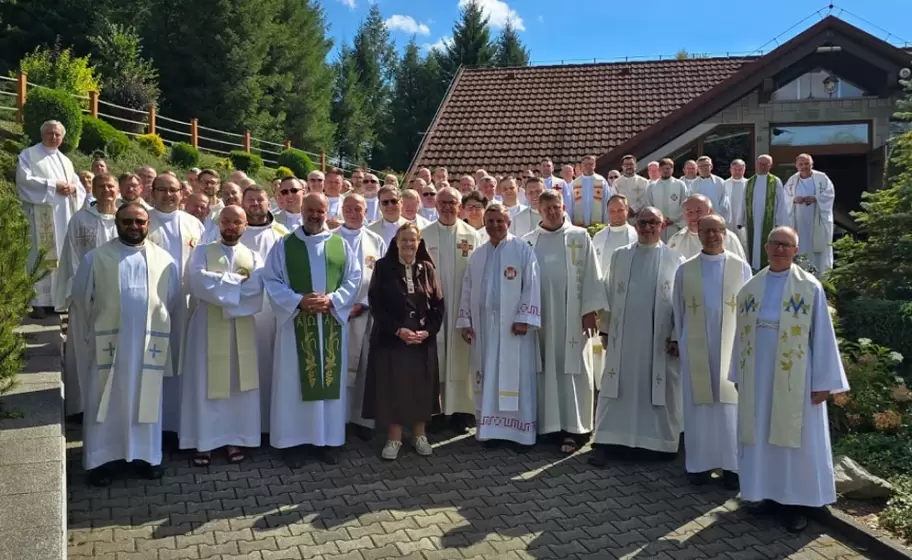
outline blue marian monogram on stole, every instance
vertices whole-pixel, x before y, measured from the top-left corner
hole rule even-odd
[[[755,298],[753,294],[749,294],[748,298],[741,304],[740,311],[741,314],[744,314],[756,312],[759,307],[759,302]]]
[[[791,311],[794,317],[798,316],[799,312],[803,315],[807,315],[809,311],[809,306],[805,301],[804,297],[797,293],[795,293],[786,301],[784,301],[784,311]]]

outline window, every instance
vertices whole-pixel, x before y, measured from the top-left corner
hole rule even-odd
[[[771,146],[811,146],[861,144],[868,144],[870,139],[869,134],[870,130],[869,123],[850,123],[848,124],[804,125],[788,125],[782,126],[772,125],[771,130]]]
[[[753,144],[753,127],[738,127],[716,129],[702,138],[702,154],[711,158],[713,162],[713,173],[727,178],[730,174],[730,164],[734,159],[743,159],[751,172],[753,168],[752,154]]]
[[[791,101],[811,99],[842,99],[863,97],[867,94],[858,87],[825,70],[818,69],[803,75],[781,87],[773,93],[771,99],[775,101]]]
[[[696,141],[681,148],[669,157],[675,161],[674,172],[674,176],[679,176],[683,171],[684,163],[689,160],[696,160],[698,156],[697,145]]]

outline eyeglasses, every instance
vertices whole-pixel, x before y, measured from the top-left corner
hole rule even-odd
[[[776,249],[788,249],[795,248],[798,246],[790,243],[771,241],[766,244],[770,247]]]
[[[465,208],[466,211],[474,211],[472,212],[478,211],[482,211],[484,208],[482,206],[468,205]]]
[[[176,188],[162,188],[158,187],[160,188],[153,188],[154,193],[155,192],[162,192],[174,194],[180,193],[181,189],[180,187]]]
[[[380,201],[381,205],[385,206],[396,205],[399,203],[399,199],[386,199]]]
[[[456,206],[460,203],[456,201],[450,201],[437,199],[437,204],[440,206]]]
[[[124,226],[128,226],[133,225],[141,226],[147,224],[148,220],[144,219],[138,219],[124,218],[120,220],[120,224]]]
[[[638,227],[657,227],[663,223],[658,220],[638,220],[636,223]]]
[[[422,197],[428,198],[435,197],[436,195],[436,193],[428,192],[424,192],[426,193],[422,193]]]
[[[290,194],[296,194],[302,191],[302,189],[292,188],[294,189],[283,189],[279,191],[280,196],[281,195],[286,196]]]
[[[362,179],[362,183],[377,184],[379,184],[379,180],[371,179]]]

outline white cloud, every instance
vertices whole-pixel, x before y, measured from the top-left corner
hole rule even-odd
[[[445,52],[446,48],[452,43],[452,37],[448,36],[441,37],[436,43],[430,44],[425,44],[421,46],[428,51],[433,50],[437,50],[440,52]]]
[[[356,5],[356,0],[337,0],[346,6],[350,9],[355,9]]]
[[[492,27],[498,28],[502,28],[506,26],[507,22],[511,22],[517,31],[525,31],[525,27],[522,19],[517,12],[513,9],[504,0],[475,0],[479,5],[483,13],[489,18],[489,22]],[[459,0],[459,7],[464,8],[473,0]]]
[[[417,22],[412,16],[394,14],[385,21],[386,27],[390,30],[396,30],[411,34],[423,35],[425,36],[430,35],[430,29],[428,25]]]

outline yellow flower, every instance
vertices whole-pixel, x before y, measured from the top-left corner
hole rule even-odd
[[[842,409],[852,401],[848,393],[838,393],[833,396],[834,404]]]
[[[802,333],[802,327],[799,325],[795,325],[791,327],[791,336],[795,336],[796,337],[801,335]]]
[[[889,411],[874,413],[873,418],[875,428],[880,431],[886,431],[898,428],[902,425],[902,417],[898,412],[891,410],[887,410]]]

